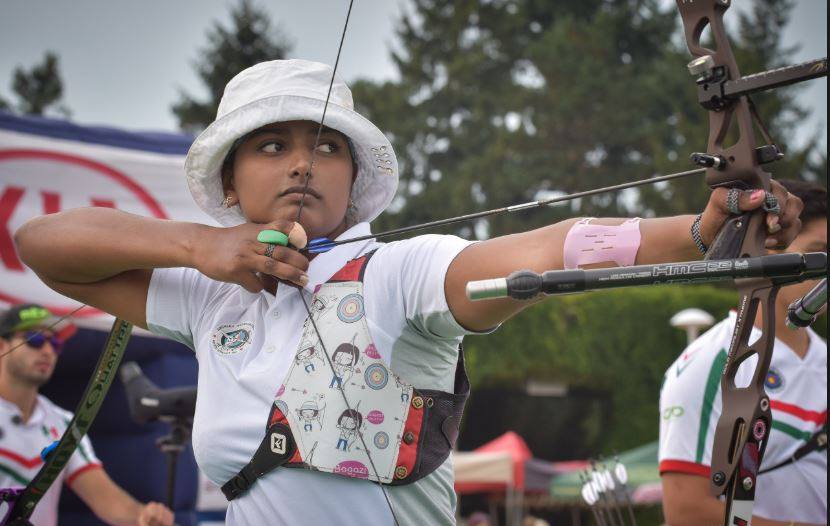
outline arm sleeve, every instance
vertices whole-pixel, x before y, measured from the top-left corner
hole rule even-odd
[[[67,485],[71,486],[74,480],[83,473],[91,469],[98,469],[102,468],[102,463],[96,456],[88,436],[84,436],[78,446],[76,450],[70,458],[65,469],[66,475],[65,481]]]
[[[377,255],[380,261],[372,261],[381,272],[389,290],[394,290],[401,296],[406,322],[411,328],[425,337],[435,339],[460,339],[463,335],[471,333],[460,325],[451,313],[446,299],[444,286],[446,274],[450,264],[457,255],[472,242],[454,236],[442,235],[424,235],[404,241],[387,244]]]
[[[712,331],[716,334],[707,334],[691,344],[667,371],[660,397],[660,413],[659,472],[680,472],[708,477],[714,432],[721,410],[720,380],[727,353],[720,341],[721,331]]]
[[[195,269],[185,268],[159,268],[153,270],[148,292],[146,311],[146,317],[149,330],[154,333],[175,340],[194,349],[194,330],[198,323],[200,314],[216,292],[219,284],[205,277]]]

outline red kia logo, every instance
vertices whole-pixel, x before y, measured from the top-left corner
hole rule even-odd
[[[0,150],[0,301],[12,304],[34,302],[42,304],[58,315],[64,315],[74,310],[72,299],[56,305],[56,294],[41,283],[37,276],[20,261],[13,244],[13,233],[27,220],[37,216],[76,207],[95,206],[115,208],[142,215],[167,219],[167,215],[157,200],[135,180],[124,173],[98,161],[75,155],[45,150],[23,149]],[[85,306],[75,316],[98,316],[101,311]],[[26,291],[26,297],[21,296],[21,291]]]

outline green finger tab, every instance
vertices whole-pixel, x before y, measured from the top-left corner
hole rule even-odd
[[[288,236],[281,232],[274,230],[263,230],[259,232],[257,237],[257,241],[264,243],[273,244],[284,246],[288,246]]]

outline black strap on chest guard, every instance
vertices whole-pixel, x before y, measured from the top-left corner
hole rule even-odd
[[[436,390],[425,390],[413,389],[413,398],[417,396],[423,399],[424,416],[417,438],[418,444],[415,467],[407,473],[398,473],[388,485],[404,485],[413,483],[435,471],[448,457],[457,440],[464,407],[470,392],[470,387],[464,363],[463,350],[460,345],[453,393]],[[251,460],[232,478],[221,487],[223,494],[230,501],[244,494],[254,483],[257,479],[280,466],[316,470],[303,462],[291,461],[296,454],[296,442],[288,425],[281,423],[272,423],[275,406],[273,406],[268,419],[269,424],[265,436]],[[403,440],[411,442],[416,438],[405,433]]]
[[[824,426],[814,433],[808,441],[804,444],[789,458],[771,467],[759,471],[758,474],[764,474],[796,462],[808,454],[814,451],[819,452],[828,449],[827,422]]]

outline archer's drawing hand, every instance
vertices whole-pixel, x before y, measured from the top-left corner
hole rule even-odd
[[[766,218],[767,229],[766,248],[773,249],[779,249],[786,248],[793,240],[801,230],[801,222],[799,216],[803,208],[803,203],[800,198],[791,194],[779,183],[773,180],[771,184],[771,192],[776,199],[780,208],[780,213],[768,212]],[[728,188],[717,188],[712,191],[708,204],[701,217],[700,229],[704,244],[710,245],[726,221],[732,215],[727,206]],[[765,200],[764,190],[742,191],[738,199],[738,209],[743,212],[754,210],[763,207]]]
[[[290,244],[297,248],[303,248],[307,242],[305,231],[299,223],[281,220],[266,224],[258,224],[248,223],[232,227],[207,229],[194,248],[195,268],[210,278],[220,281],[239,284],[248,291],[255,293],[261,291],[265,286],[263,278],[260,274],[273,276],[279,280],[289,282],[302,287],[308,282],[307,270],[309,265],[308,259],[294,248],[275,245],[270,258],[266,254],[268,244],[257,241],[257,236],[260,231],[268,229],[283,232],[288,234]]]

